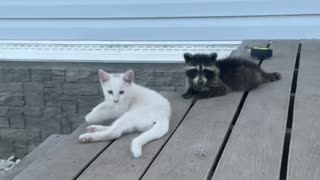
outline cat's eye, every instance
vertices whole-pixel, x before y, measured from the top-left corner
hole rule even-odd
[[[109,94],[113,94],[113,91],[111,90],[108,91]]]
[[[120,91],[119,92],[120,95],[124,94],[124,91],[122,90]]]

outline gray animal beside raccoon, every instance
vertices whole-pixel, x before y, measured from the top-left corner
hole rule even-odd
[[[185,73],[186,75],[187,91],[181,96],[186,99],[191,98],[196,98],[198,99],[214,97],[218,96],[222,96],[232,91],[248,91],[257,87],[261,84],[276,81],[281,78],[280,73],[276,72],[269,73],[264,71],[255,63],[244,59],[233,57],[228,57],[224,59],[217,61],[217,53],[205,54],[196,54],[184,53],[185,65]]]

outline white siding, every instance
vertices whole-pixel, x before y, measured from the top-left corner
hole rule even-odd
[[[320,38],[320,2],[316,0],[233,0],[120,0],[8,0],[2,0],[0,7],[0,39],[45,40],[166,40],[232,40],[255,39],[287,39]]]

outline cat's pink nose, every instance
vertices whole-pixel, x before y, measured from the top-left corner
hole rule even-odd
[[[114,101],[113,99],[114,103],[118,103],[119,101],[120,100],[115,100],[114,98]]]

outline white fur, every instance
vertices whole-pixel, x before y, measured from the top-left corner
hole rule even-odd
[[[204,84],[209,80],[204,76],[201,77],[203,78],[198,77],[200,76],[198,75],[193,79],[193,83],[198,84],[199,79],[201,79],[204,83]]]
[[[153,140],[163,137],[169,131],[169,121],[171,113],[170,103],[166,99],[156,92],[154,91],[138,85],[133,82],[133,71],[128,71],[124,74],[116,75],[106,73],[111,76],[108,78],[100,76],[102,87],[106,100],[94,108],[85,118],[89,124],[97,124],[109,119],[116,119],[113,124],[109,126],[93,125],[88,126],[87,133],[80,135],[79,140],[81,142],[92,142],[109,140],[119,138],[122,134],[137,131],[143,133],[133,139],[131,146],[131,152],[135,158],[141,157],[143,145]],[[112,95],[107,92],[111,90],[114,91]],[[124,94],[119,94],[120,91],[124,91]],[[114,101],[115,99],[119,102]],[[107,81],[102,81],[107,79]]]
[[[195,66],[187,65],[183,68],[186,70],[196,69],[199,70],[199,66]]]

